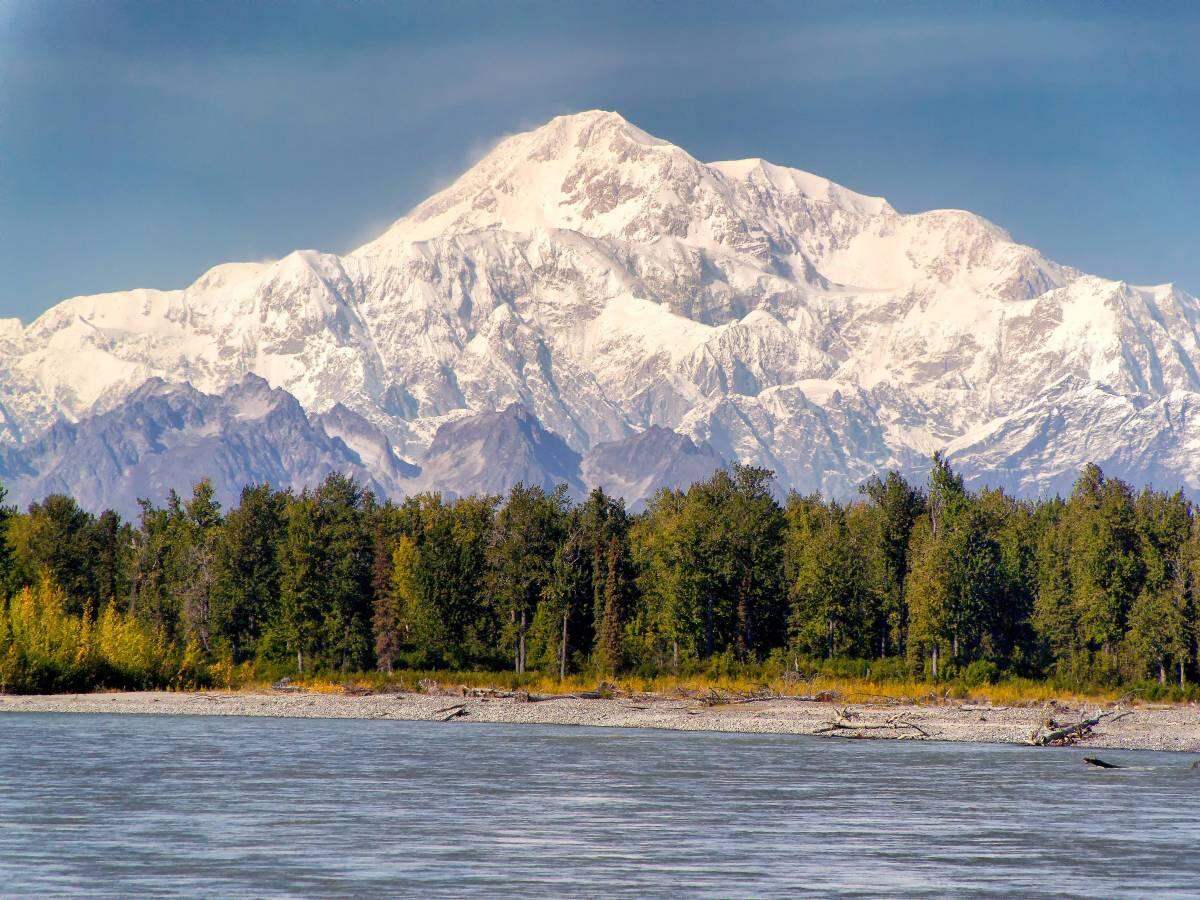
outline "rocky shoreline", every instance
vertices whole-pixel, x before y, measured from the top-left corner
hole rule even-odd
[[[411,720],[618,727],[753,733],[780,733],[848,738],[896,739],[1025,744],[1037,733],[1044,737],[1057,729],[1093,718],[1098,711],[1094,706],[1047,704],[1024,707],[1005,707],[971,703],[912,705],[839,704],[771,698],[713,704],[709,699],[660,697],[608,698],[494,696],[406,693],[388,693],[359,696],[302,692],[213,692],[153,692],[20,696],[0,696],[0,713],[81,713],[250,716]],[[1138,750],[1158,750],[1200,753],[1200,707],[1193,705],[1141,705],[1110,712],[1079,741],[1078,746]]]

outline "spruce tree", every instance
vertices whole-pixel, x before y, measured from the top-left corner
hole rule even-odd
[[[93,523],[93,537],[91,543],[95,555],[93,560],[94,580],[96,594],[93,598],[100,607],[115,602],[123,608],[127,601],[130,588],[130,571],[132,563],[133,533],[130,524],[122,521],[120,515],[112,510],[105,510]]]
[[[323,543],[327,566],[323,573],[324,603],[321,641],[325,665],[344,671],[365,668],[372,663],[373,643],[371,636],[371,584],[372,538],[370,526],[375,507],[374,496],[348,477],[334,472],[326,478],[313,494],[320,508],[319,538]]]
[[[1071,525],[1071,580],[1082,633],[1090,648],[1102,653],[1108,667],[1114,669],[1130,606],[1141,589],[1143,562],[1138,553],[1139,546],[1133,497],[1128,485],[1116,479],[1106,479],[1098,466],[1088,465],[1083,471],[1067,504],[1066,518]]]
[[[610,541],[605,557],[604,610],[597,643],[599,664],[602,671],[611,674],[619,673],[623,664],[623,636],[624,594],[623,551],[620,540],[614,536]]]
[[[227,515],[214,549],[214,574],[212,594],[212,625],[218,641],[227,649],[236,664],[250,659],[260,652],[273,656],[281,655],[279,649],[263,646],[275,636],[280,636],[279,615],[280,581],[279,548],[285,529],[285,510],[291,494],[275,491],[267,484],[244,487],[241,493],[239,505]]]
[[[14,572],[13,557],[10,534],[10,527],[17,516],[15,508],[4,503],[8,490],[0,482],[0,602],[14,589]]]
[[[881,520],[877,535],[882,566],[881,589],[884,617],[887,628],[880,636],[880,655],[887,656],[889,652],[904,653],[907,630],[907,605],[904,594],[904,585],[909,566],[908,555],[912,530],[917,518],[925,509],[925,497],[918,489],[908,484],[898,472],[891,470],[882,481],[875,475],[865,483],[862,490],[879,510]]]
[[[97,553],[94,517],[80,506],[74,498],[61,494],[54,494],[30,505],[25,527],[19,531],[14,551],[15,561],[22,572],[21,582],[34,585],[45,575],[64,592],[66,613],[79,615],[88,601],[95,599],[99,592],[94,566]]]
[[[156,507],[148,499],[139,501],[141,508],[140,527],[135,531],[129,606],[129,611],[145,624],[162,630],[169,641],[181,641],[183,637],[182,616],[182,587],[187,577],[186,552],[188,544],[186,538],[187,523],[182,500],[175,491],[170,490],[164,507]]]
[[[1070,526],[1059,520],[1045,529],[1036,548],[1037,581],[1032,624],[1037,637],[1043,666],[1054,665],[1064,674],[1071,669],[1078,655],[1084,648],[1081,631],[1079,606],[1075,601],[1071,572]]]
[[[176,535],[181,544],[177,549],[182,562],[181,580],[177,587],[182,599],[183,642],[195,641],[206,654],[213,650],[212,597],[216,573],[215,557],[222,524],[220,509],[211,482],[204,480],[194,486],[193,495],[184,508],[185,519]]]
[[[280,636],[288,652],[294,655],[298,672],[302,673],[315,667],[321,647],[322,628],[326,602],[327,547],[322,538],[322,510],[316,499],[306,491],[288,505],[285,514],[286,527],[280,550]]]

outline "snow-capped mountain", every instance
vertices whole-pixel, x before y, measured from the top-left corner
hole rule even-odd
[[[70,493],[91,510],[114,509],[129,518],[138,516],[141,498],[160,503],[172,489],[185,498],[196,481],[205,476],[212,482],[217,500],[225,506],[235,503],[244,486],[263,482],[297,491],[312,487],[334,470],[350,474],[382,498],[432,491],[447,495],[502,494],[519,481],[551,491],[562,483],[577,500],[595,486],[627,499],[632,509],[639,509],[661,487],[682,487],[708,476],[724,462],[713,450],[657,425],[622,441],[598,445],[582,457],[519,405],[455,419],[441,426],[423,460],[424,470],[399,459],[383,432],[339,403],[326,413],[308,415],[291,394],[250,373],[219,395],[204,394],[191,386],[150,379],[113,409],[72,423],[60,421],[38,438],[20,445],[0,446],[0,478],[8,492],[6,499],[22,506],[53,493]]]
[[[549,491],[561,483],[566,483],[574,496],[579,497],[585,489],[579,475],[580,455],[569,447],[561,437],[544,429],[524,407],[513,404],[498,412],[487,412],[449,422],[440,427],[424,459],[421,476],[411,487],[454,495],[503,493],[516,482],[540,486]]]
[[[610,495],[626,498],[632,511],[639,511],[660,488],[685,489],[692,484],[707,479],[726,462],[711,446],[703,442],[698,445],[690,438],[657,425],[651,425],[641,433],[620,441],[600,443],[594,446],[581,461],[581,479],[591,487],[601,487]]]
[[[888,466],[916,472],[939,447],[971,478],[1031,493],[1062,488],[1088,460],[1116,474],[1200,490],[1195,454],[1200,376],[1200,303],[1174,286],[1140,287],[1094,277],[1052,262],[971,212],[942,210],[909,215],[815,175],[754,159],[706,164],[607,111],[566,116],[503,141],[451,186],[426,200],[375,240],[344,257],[302,250],[275,262],[217,266],[183,291],[142,290],[68,299],[30,324],[0,321],[0,429],[9,445],[33,441],[54,424],[113,410],[151,377],[218,395],[251,372],[289,393],[369,467],[420,465],[401,480],[453,490],[455,477],[471,484],[497,460],[463,458],[493,446],[479,437],[452,444],[459,419],[500,425],[514,403],[530,418],[522,434],[550,431],[576,456],[661,426],[722,457],[771,467],[785,487],[846,495],[865,477]]]
[[[219,395],[205,394],[188,385],[175,385],[151,378],[114,409],[74,423],[59,422],[41,436],[20,446],[0,448],[0,475],[13,499],[22,505],[52,493],[71,493],[87,509],[113,508],[129,517],[136,514],[140,497],[161,502],[172,488],[187,497],[194,482],[206,476],[212,481],[218,501],[226,505],[236,501],[243,485],[266,482],[282,487],[312,487],[334,470],[349,473],[380,494],[396,493],[400,479],[409,473],[396,464],[360,455],[315,418],[308,417],[293,396],[250,374]]]

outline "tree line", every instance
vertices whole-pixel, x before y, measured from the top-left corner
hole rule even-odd
[[[68,496],[53,495],[23,511],[4,506],[0,526],[0,689],[30,689],[83,681],[117,686],[197,683],[216,668],[246,665],[303,673],[412,669],[485,669],[565,675],[733,673],[746,666],[767,664],[781,670],[839,661],[874,660],[874,673],[931,678],[1049,677],[1075,685],[1110,685],[1149,678],[1185,684],[1196,678],[1200,635],[1200,515],[1182,492],[1138,491],[1088,465],[1066,499],[1021,500],[995,488],[971,492],[938,454],[927,485],[913,485],[895,472],[869,480],[849,503],[793,493],[779,503],[768,470],[736,465],[684,490],[662,490],[637,515],[599,489],[577,503],[565,491],[517,485],[505,497],[421,495],[384,503],[340,473],[301,493],[246,486],[236,507],[223,511],[205,480],[186,498],[172,492],[161,507],[144,500],[136,523],[109,511],[93,516]]]

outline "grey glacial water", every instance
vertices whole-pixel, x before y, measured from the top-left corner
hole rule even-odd
[[[788,736],[418,722],[201,717],[14,714],[0,716],[0,893],[222,896],[576,896],[969,895],[1179,896],[1200,893],[1200,771],[1189,770],[1190,758],[1171,754],[1104,752],[1103,757],[1135,768],[1099,772],[1081,765],[1083,752],[939,743],[855,742]]]

